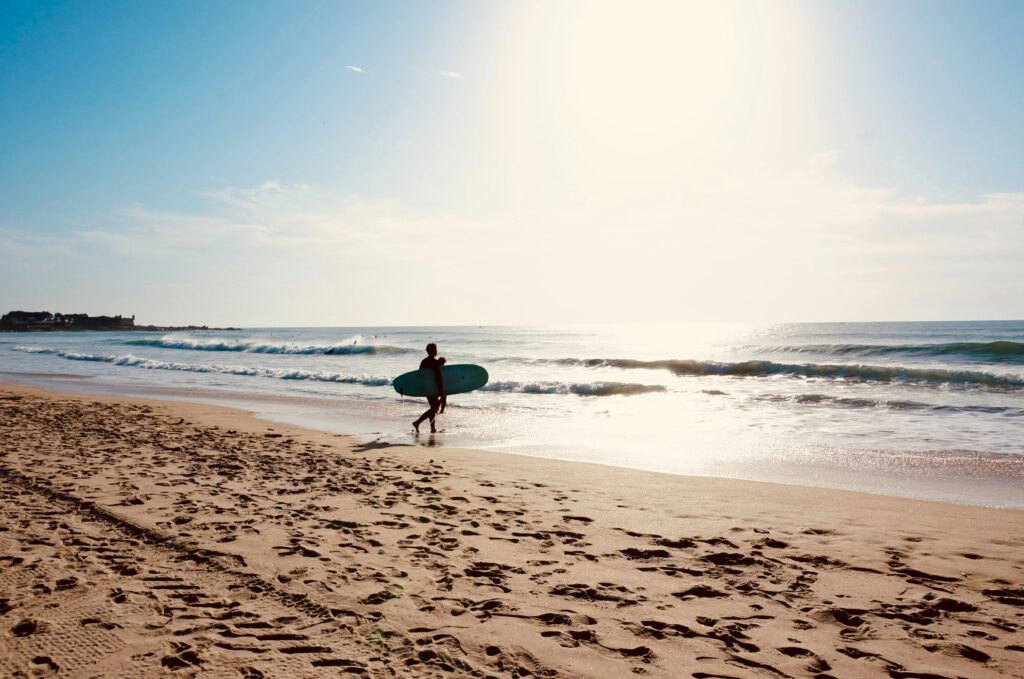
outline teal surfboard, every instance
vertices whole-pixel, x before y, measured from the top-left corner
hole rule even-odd
[[[483,387],[487,382],[489,377],[487,371],[481,366],[470,364],[448,365],[442,368],[442,378],[446,395],[457,394],[469,392]],[[416,397],[434,396],[438,395],[436,381],[433,371],[426,369],[422,369],[403,374],[393,380],[394,390],[405,396]]]

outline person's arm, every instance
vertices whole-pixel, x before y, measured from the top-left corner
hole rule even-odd
[[[438,389],[438,396],[444,396],[444,390],[442,373],[440,364],[435,364],[433,368]]]

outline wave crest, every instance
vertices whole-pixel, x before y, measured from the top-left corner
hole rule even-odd
[[[214,373],[291,380],[304,380],[375,386],[388,386],[391,382],[391,378],[364,375],[358,376],[293,369],[273,369],[258,367],[195,364],[159,361],[130,355],[111,356],[86,354],[36,347],[25,347],[15,346],[14,350],[32,353],[53,355],[70,360],[108,363],[108,364],[154,370],[170,370],[203,373]]]
[[[388,386],[392,381],[389,377],[357,376],[293,369],[274,369],[259,367],[196,364],[160,361],[129,355],[112,356],[87,354],[39,347],[15,346],[14,350],[30,353],[54,355],[69,360],[99,362],[122,366],[161,370],[172,370],[203,373],[215,373],[289,380],[304,380],[376,386]],[[506,381],[487,384],[481,391],[533,394],[554,394],[588,396],[632,395],[667,391],[665,386],[614,382],[576,383],[550,382],[524,382]]]
[[[785,376],[803,378],[823,378],[875,382],[898,382],[937,385],[952,384],[964,386],[976,386],[997,389],[1024,389],[1024,378],[1010,375],[998,375],[980,371],[952,370],[936,368],[913,368],[898,366],[847,365],[837,364],[790,364],[756,360],[739,362],[724,362],[689,360],[664,360],[646,361],[631,359],[554,359],[557,364],[590,367],[612,367],[624,369],[659,369],[668,370],[679,376],[719,376],[764,377]]]
[[[996,362],[1024,362],[1024,343],[1006,340],[986,342],[966,342],[923,344],[823,344],[767,347],[766,351],[776,353],[809,353],[842,356],[878,356],[895,355],[918,356],[944,356],[955,355],[986,359]]]
[[[945,413],[971,413],[1000,414],[1012,417],[1024,417],[1024,408],[990,405],[947,405],[905,400],[861,398],[843,397],[814,393],[786,395],[778,394],[769,394],[757,397],[755,400],[777,403],[790,403],[800,405],[828,405],[842,408],[869,409],[915,410]]]
[[[637,395],[646,393],[663,392],[667,391],[666,386],[615,382],[575,383],[553,382],[526,382],[505,381],[488,383],[480,391],[504,392],[534,394],[554,394],[588,396]]]
[[[162,338],[142,338],[125,340],[123,343],[130,346],[145,346],[161,348],[200,351],[213,351],[273,354],[306,354],[347,355],[401,353],[407,353],[414,350],[390,345],[358,344],[358,337],[344,343],[330,344],[310,344],[280,343],[226,339],[200,339],[172,337]]]

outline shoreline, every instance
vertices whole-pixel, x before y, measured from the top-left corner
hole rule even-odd
[[[228,419],[234,429],[254,432],[273,431],[286,431],[292,436],[340,438],[347,447],[378,446],[382,448],[404,448],[429,450],[432,457],[442,457],[465,464],[476,466],[479,460],[492,456],[503,459],[503,464],[514,465],[521,462],[550,479],[558,478],[562,473],[573,472],[589,477],[618,472],[628,475],[647,475],[674,482],[695,484],[721,482],[724,487],[734,483],[753,493],[761,486],[779,489],[844,495],[912,503],[925,503],[954,508],[1018,512],[1024,520],[1024,508],[977,505],[836,488],[705,475],[688,475],[581,460],[568,460],[521,453],[424,443],[409,444],[364,440],[355,435],[261,417],[258,413],[246,410],[240,403],[245,400],[287,401],[286,397],[231,392],[221,403],[181,400],[171,393],[167,397],[136,394],[66,391],[0,381],[0,394],[5,392],[22,393],[48,398],[103,402],[112,404],[137,403],[196,416],[195,408],[212,409],[201,417],[217,423]],[[544,468],[550,465],[559,469],[545,473]],[[594,467],[590,474],[583,474],[582,468]],[[178,388],[168,388],[168,392],[183,392]],[[65,379],[88,379],[69,375]],[[488,467],[486,461],[480,464],[481,470]],[[420,438],[427,439],[430,435],[424,432]],[[139,388],[140,393],[153,389]],[[211,393],[210,402],[218,398]],[[304,397],[291,397],[300,401]]]
[[[481,451],[361,442],[344,436],[262,421],[238,409],[183,402],[52,392],[0,383],[0,558],[5,566],[0,611],[0,670],[19,677],[54,666],[77,675],[145,676],[167,669],[193,674],[337,676],[340,670],[363,676],[540,676],[544,677],[667,676],[970,677],[1013,676],[1022,659],[1024,512],[768,483],[684,476]]]
[[[462,434],[449,432],[437,443],[438,448],[468,450],[527,458],[595,465],[616,469],[656,473],[685,478],[717,478],[807,488],[818,488],[887,497],[939,502],[953,505],[1023,510],[1024,502],[1024,458],[1000,453],[985,453],[972,450],[929,451],[862,451],[857,462],[820,459],[813,456],[778,458],[774,463],[754,461],[707,471],[677,471],[647,467],[621,459],[614,461],[561,457],[557,451],[535,450],[515,444],[496,446],[476,446]],[[210,405],[237,409],[263,422],[349,437],[363,443],[414,444],[410,432],[387,431],[393,423],[388,417],[374,414],[381,404],[317,395],[266,394],[261,392],[101,383],[88,375],[6,372],[0,371],[0,385],[22,386],[56,394],[85,395]],[[410,419],[420,413],[417,407],[408,412]],[[416,445],[434,445],[431,440]]]

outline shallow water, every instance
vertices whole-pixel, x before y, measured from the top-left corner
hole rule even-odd
[[[488,368],[491,381],[483,391],[450,397],[450,408],[438,422],[447,432],[418,440],[422,444],[463,446],[687,474],[711,475],[836,487],[986,505],[1024,507],[1024,322],[958,322],[747,325],[680,325],[549,328],[290,328],[180,333],[46,333],[0,334],[0,378],[64,389],[161,395],[241,405],[266,418],[395,442],[414,442],[408,423],[425,407],[421,399],[402,399],[390,387],[391,378],[417,367],[427,341],[436,341],[451,363],[476,363]]]

